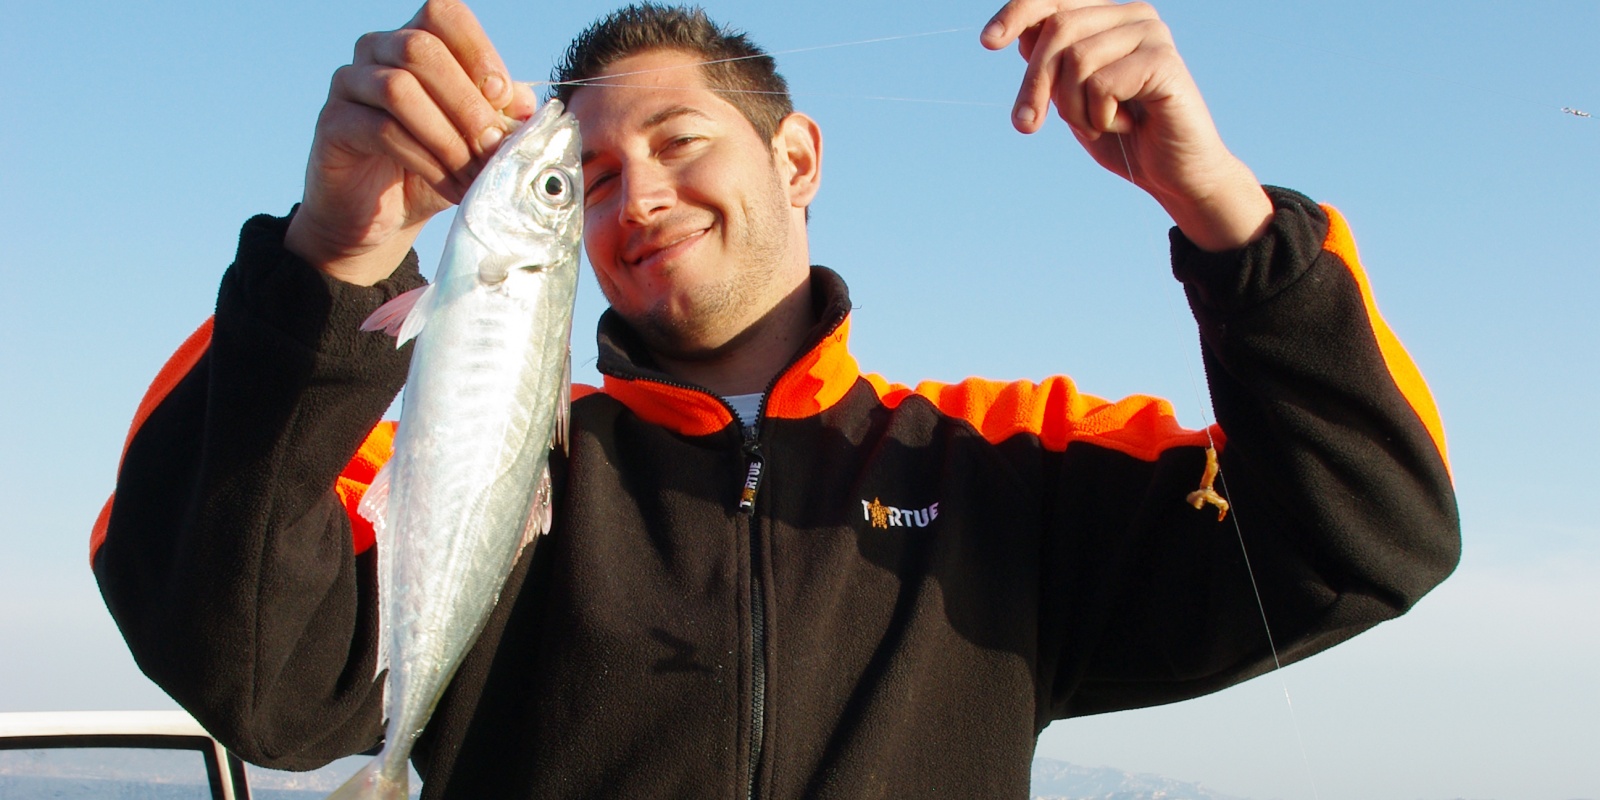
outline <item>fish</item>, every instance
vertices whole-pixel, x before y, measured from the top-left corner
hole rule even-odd
[[[396,336],[396,347],[415,339],[393,452],[359,505],[359,512],[374,523],[378,562],[379,672],[384,675],[385,738],[381,751],[328,800],[391,800],[409,796],[409,753],[450,680],[478,636],[518,558],[553,523],[549,458],[554,446],[565,446],[571,390],[570,341],[582,237],[581,143],[576,119],[553,99],[506,138],[467,191],[452,221],[434,283],[386,302],[361,325],[364,330],[384,330]]]

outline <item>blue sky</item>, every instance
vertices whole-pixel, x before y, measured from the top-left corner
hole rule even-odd
[[[1382,310],[1428,376],[1446,420],[1468,546],[1460,572],[1407,616],[1301,665],[1197,702],[1054,725],[1041,739],[1040,755],[1172,776],[1251,798],[1567,798],[1600,796],[1591,754],[1600,751],[1600,594],[1592,407],[1600,274],[1600,120],[1561,113],[1564,105],[1600,114],[1600,4],[1592,2],[1159,2],[1231,148],[1266,182],[1293,187],[1342,209],[1353,225]],[[146,385],[168,353],[209,313],[243,219],[256,212],[284,213],[298,197],[311,130],[331,75],[362,32],[399,26],[415,9],[401,2],[96,3],[8,4],[0,46],[0,272],[8,287],[0,338],[0,710],[167,707],[171,703],[136,672],[104,610],[86,567],[87,530],[109,490],[127,424]],[[968,2],[729,2],[709,9],[777,51],[961,27],[964,32],[780,56],[800,107],[819,119],[825,134],[824,186],[811,220],[813,258],[846,276],[856,304],[854,349],[865,367],[895,380],[1073,376],[1084,390],[1107,397],[1143,392],[1171,398],[1188,424],[1206,422],[1192,325],[1166,265],[1165,220],[1153,202],[1085,158],[1057,119],[1033,138],[1017,135],[1006,120],[1022,61],[978,47],[977,31],[998,6]],[[611,3],[481,2],[473,5],[518,79],[541,80],[570,35]],[[590,324],[602,306],[586,274],[575,344],[580,379],[594,380]],[[420,246],[425,265],[436,259],[442,230],[430,230]]]

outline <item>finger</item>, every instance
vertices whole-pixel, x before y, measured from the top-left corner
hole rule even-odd
[[[474,145],[464,138],[460,130],[435,103],[411,71],[384,66],[347,66],[335,72],[333,97],[379,112],[392,121],[446,171],[452,175],[470,181],[475,171]]]
[[[458,203],[464,194],[465,186],[435,155],[392,116],[380,110],[348,102],[342,107],[329,112],[326,124],[322,126],[323,134],[343,149],[364,155],[387,157],[412,178],[419,180],[450,203]]]
[[[1058,88],[1058,73],[1064,51],[1083,38],[1154,12],[1132,6],[1107,5],[1102,3],[1049,3],[1042,0],[1013,0],[996,19],[1005,25],[1032,20],[1040,11],[1055,11],[1017,33],[1018,51],[1029,62],[1013,111],[1013,125],[1023,133],[1035,132],[1042,126],[1052,96],[1065,103],[1064,116],[1070,120],[1083,118],[1081,106],[1073,89]]]
[[[1150,6],[1140,3],[1126,5],[1085,7],[1057,14],[1025,32],[1019,39],[1019,49],[1027,51],[1029,66],[1026,86],[1014,110],[1014,119],[1022,126],[1035,119],[1035,131],[1049,109],[1040,95],[1053,99],[1063,120],[1092,136],[1097,132],[1090,121],[1089,102],[1085,81],[1099,69],[1124,57],[1138,48],[1145,37],[1166,35]]]
[[[1172,72],[1162,67],[1177,61],[1176,51],[1161,24],[1157,21],[1120,26],[1083,40],[1063,53],[1061,82],[1065,88],[1058,93],[1057,106],[1067,121],[1092,135],[1124,130],[1126,120],[1119,122],[1119,112],[1124,102],[1150,99],[1151,93],[1159,91],[1160,76]],[[1060,95],[1067,92],[1072,94],[1070,116],[1068,106]]]
[[[1059,52],[1054,96],[1058,112],[1066,122],[1093,137],[1106,130],[1105,125],[1115,113],[1119,101],[1129,99],[1137,93],[1137,87],[1128,90],[1129,64],[1124,64],[1141,46],[1151,32],[1143,21],[1131,24],[1119,24],[1073,40]]]
[[[426,94],[404,97],[407,102],[427,103],[437,107],[470,145],[474,155],[484,155],[492,151],[503,137],[504,127],[499,110],[484,97],[453,54],[441,39],[427,31],[404,29],[394,32],[363,37],[366,58],[376,65],[393,67],[409,73]]]
[[[1087,117],[1086,124],[1091,131],[1123,133],[1131,129],[1133,120],[1130,105],[1161,99],[1172,93],[1165,88],[1173,71],[1163,68],[1172,63],[1174,50],[1164,45],[1146,40],[1133,53],[1096,71],[1084,82],[1084,101]]]
[[[1020,132],[1025,134],[1034,133],[1042,127],[1052,95],[1057,64],[1057,54],[1043,52],[1036,43],[1031,49],[1031,53],[1012,112],[1013,126]],[[1047,35],[1051,22],[1045,22],[1046,31],[1039,35]]]
[[[473,12],[463,3],[456,0],[427,0],[407,26],[425,31],[437,37],[453,55],[481,95],[497,110],[503,110],[515,100],[514,89],[506,66]]]
[[[1040,30],[1039,26],[1034,26],[1024,31],[1017,39],[1019,56],[1026,62],[1032,60],[1033,53],[1038,41]]]
[[[1063,58],[1075,36],[1062,29],[1074,19],[1072,15],[1051,16],[1018,37],[1019,51],[1023,52],[1028,61],[1013,109],[1013,125],[1022,133],[1034,133],[1042,127],[1052,100],[1056,102],[1064,119],[1071,123],[1082,118],[1081,95],[1075,84],[1062,82]]]
[[[1024,32],[1052,15],[1084,7],[1111,5],[1113,0],[1010,0],[991,19],[980,35],[980,43],[985,47],[992,50],[1002,49],[1018,39]]]
[[[514,96],[512,102],[502,111],[505,115],[515,119],[525,121],[534,114],[538,106],[538,96],[531,86],[525,83],[518,82],[513,84]]]

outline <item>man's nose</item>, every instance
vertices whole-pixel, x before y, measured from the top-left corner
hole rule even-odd
[[[655,217],[670,209],[675,201],[676,193],[669,178],[663,170],[649,165],[640,165],[625,169],[622,175],[622,200],[619,211],[620,221],[626,225],[646,225],[651,223]]]

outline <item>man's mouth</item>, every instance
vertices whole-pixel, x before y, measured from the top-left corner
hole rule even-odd
[[[647,242],[629,249],[622,259],[624,265],[630,268],[651,269],[683,254],[701,241],[710,228],[703,228],[684,232],[671,234],[653,238]]]

